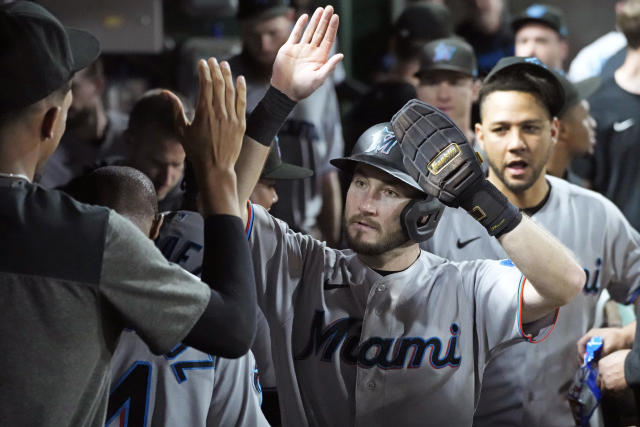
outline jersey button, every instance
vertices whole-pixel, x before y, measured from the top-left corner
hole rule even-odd
[[[373,390],[377,387],[376,386],[375,382],[371,381],[366,384],[368,385],[366,385],[369,390]]]
[[[387,288],[386,285],[382,284],[378,286],[377,289],[378,292],[384,292],[386,289]]]

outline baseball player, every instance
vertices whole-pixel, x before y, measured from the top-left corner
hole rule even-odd
[[[242,140],[217,133],[219,122],[241,134],[245,125],[243,78],[239,80],[237,100],[230,73],[216,71],[213,75],[204,61],[200,62],[200,101],[194,122],[184,124],[185,150],[191,156],[199,185],[205,218],[206,266],[201,280],[167,261],[147,237],[129,221],[109,209],[79,203],[67,195],[32,183],[36,172],[52,154],[64,133],[66,115],[71,103],[71,76],[96,58],[100,44],[90,33],[66,27],[44,8],[32,2],[20,1],[0,5],[0,179],[0,233],[4,245],[0,245],[0,324],[4,327],[0,336],[0,418],[5,425],[48,425],[103,426],[107,405],[109,364],[123,326],[133,327],[154,352],[166,353],[181,341],[198,349],[228,357],[239,357],[249,349],[255,330],[255,287],[248,262],[249,254],[239,215],[234,167]],[[212,79],[228,96],[213,94]],[[211,330],[217,330],[216,339],[211,339]]]
[[[561,9],[554,6],[543,4],[532,4],[511,21],[511,27],[515,36],[514,50],[515,56],[528,57],[536,57],[546,65],[557,70],[563,70],[563,64],[568,55],[569,50],[568,39],[568,31],[565,19],[564,13]]]
[[[156,240],[156,245],[163,253],[167,259],[180,265],[188,271],[199,276],[202,270],[204,240],[204,221],[200,213],[186,210],[173,212],[169,212],[164,215],[164,221]],[[262,312],[258,310],[257,332],[252,348],[258,363],[260,375],[260,382],[263,392],[264,403],[262,408],[271,424],[279,424],[279,411],[277,399],[276,384],[271,351],[271,344],[269,328]],[[310,169],[304,168],[282,161],[276,138],[271,147],[259,180],[250,197],[251,202],[261,205],[268,210],[279,199],[272,182],[280,180],[303,179],[309,177],[313,173]],[[186,188],[193,188],[188,182]]]
[[[309,236],[292,232],[286,224],[270,216],[265,209],[250,203],[246,215],[260,305],[271,327],[272,347],[284,425],[380,425],[392,422],[402,425],[470,425],[485,361],[492,352],[525,338],[542,339],[553,323],[558,307],[571,299],[584,284],[585,272],[555,239],[518,212],[484,177],[474,154],[462,134],[445,115],[418,101],[412,101],[397,114],[392,124],[379,124],[362,135],[350,157],[334,160],[334,165],[353,173],[345,207],[345,226],[351,250],[334,250]],[[239,199],[246,201],[258,177],[255,167],[265,160],[271,139],[296,102],[325,72],[331,41],[338,25],[330,7],[317,10],[303,34],[304,19],[299,20],[275,62],[271,88],[249,118],[243,150],[237,166]],[[473,178],[440,197],[451,204],[461,203],[497,236],[521,271],[510,261],[473,261],[456,264],[420,250],[417,242],[431,236],[441,212],[441,204],[423,190],[424,175],[415,181],[404,169],[399,144],[418,146],[424,135],[436,135],[433,150],[442,154],[431,166],[444,177],[461,168]],[[296,74],[296,52],[314,52],[317,63]]]
[[[255,360],[251,352],[237,359],[228,359],[209,355],[181,343],[163,355],[155,355],[138,335],[132,329],[126,329],[121,335],[111,362],[111,388],[106,418],[106,426],[119,426],[125,424],[142,427],[179,425],[192,426],[267,426],[266,421],[260,409],[261,392]],[[108,166],[97,169],[77,181],[72,196],[82,202],[112,208],[138,226],[140,230],[152,239],[157,236],[163,217],[158,214],[158,203],[153,183],[145,174],[133,168],[122,166]]]
[[[617,302],[630,303],[640,289],[640,237],[614,205],[598,194],[545,174],[547,160],[558,136],[557,113],[563,109],[563,88],[553,73],[535,58],[512,57],[501,60],[487,77],[480,93],[481,123],[476,125],[476,134],[490,166],[489,180],[509,198],[518,208],[547,229],[575,253],[586,274],[581,293],[571,302],[561,309],[554,333],[544,342],[531,346],[517,344],[493,356],[485,370],[480,398],[474,421],[475,425],[567,426],[573,423],[566,396],[567,388],[577,367],[574,347],[577,340],[594,322],[596,302],[605,288]],[[501,259],[508,255],[502,247],[461,210],[445,209],[441,222],[432,239],[424,243],[424,248],[438,255],[458,261],[486,258]]]
[[[596,77],[573,83],[561,74],[555,73],[563,88],[566,100],[562,109],[558,114],[559,126],[557,139],[547,163],[547,172],[551,175],[559,177],[579,185],[582,181],[568,169],[573,159],[593,153],[595,144],[595,133],[596,123],[590,112],[590,106],[587,98],[597,90],[600,84],[600,79]]]
[[[443,38],[427,43],[422,49],[420,57],[420,67],[416,74],[419,80],[417,88],[418,99],[435,106],[449,116],[459,128],[463,130],[468,140],[473,141],[475,137],[471,124],[471,117],[472,105],[477,99],[480,86],[476,57],[472,47],[462,39],[454,38]]]
[[[333,80],[320,87],[299,103],[290,115],[278,134],[282,157],[287,162],[313,169],[314,177],[304,180],[279,180],[275,185],[283,203],[275,204],[272,211],[274,215],[284,220],[297,230],[309,232],[326,240],[336,246],[341,238],[340,225],[342,196],[337,172],[329,163],[329,159],[344,154],[344,146],[338,101]],[[268,89],[272,66],[279,48],[286,40],[295,21],[295,17],[290,0],[238,0],[237,17],[244,51],[229,60],[233,74],[247,77],[247,111],[252,111]]]

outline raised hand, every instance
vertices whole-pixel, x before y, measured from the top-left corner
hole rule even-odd
[[[232,170],[239,154],[246,125],[245,119],[246,97],[246,83],[241,75],[237,80],[237,95],[234,87],[230,68],[227,62],[218,63],[215,58],[210,57],[208,61],[200,60],[198,64],[199,90],[194,120],[184,128],[183,147],[197,174],[203,169],[214,168],[221,170]]]
[[[339,16],[335,14],[332,6],[316,9],[303,35],[303,30],[308,18],[307,14],[302,15],[296,23],[287,41],[279,50],[273,66],[271,85],[288,96],[291,100],[298,101],[308,96],[322,84],[343,58],[343,54],[336,54],[329,58],[330,51],[335,40],[339,22]]]

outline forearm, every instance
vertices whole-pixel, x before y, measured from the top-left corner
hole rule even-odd
[[[247,220],[247,214],[246,205],[252,192],[260,177],[265,162],[269,152],[269,146],[266,146],[245,135],[242,148],[235,168],[237,177],[237,198],[239,205],[242,221],[246,225]]]
[[[318,221],[323,236],[330,246],[335,247],[339,242],[341,234],[342,198],[340,183],[337,172],[328,172],[322,178],[322,209]]]
[[[529,286],[525,287],[524,295],[525,303],[523,314],[523,322],[527,322],[535,320],[555,309],[567,303],[580,292],[586,279],[584,271],[577,262],[569,250],[549,233],[530,219],[524,216],[521,222],[512,230],[499,237],[500,242],[510,258],[528,279]]]
[[[238,202],[237,181],[236,174],[232,169],[228,170],[222,169],[212,166],[199,165],[194,163],[198,183],[201,207],[202,214],[205,218],[210,215],[221,214],[239,216],[242,211]]]
[[[205,218],[204,237],[204,252],[201,279],[209,285],[212,291],[209,303],[203,314],[183,342],[205,352],[228,358],[238,357],[246,353],[252,344],[256,326],[256,297],[255,282],[248,245],[241,222],[238,217],[227,215],[212,215]]]

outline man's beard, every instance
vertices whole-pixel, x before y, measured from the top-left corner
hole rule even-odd
[[[531,173],[530,177],[524,180],[512,181],[514,180],[508,181],[505,176],[506,172],[506,166],[503,166],[501,170],[497,168],[493,161],[487,158],[489,166],[508,190],[515,194],[519,194],[529,189],[538,179],[550,155],[547,155],[545,161],[540,163],[536,168],[529,164],[530,169],[532,173]]]
[[[376,256],[381,255],[404,244],[409,240],[402,230],[398,229],[391,232],[383,232],[378,240],[373,243],[363,243],[359,238],[362,233],[361,231],[356,232],[355,236],[352,236],[348,229],[347,225],[353,223],[365,218],[359,215],[355,215],[349,221],[343,220],[343,228],[345,232],[348,247],[358,254],[370,256]],[[372,221],[368,220],[366,221],[371,224],[379,231],[381,230],[380,225]]]

